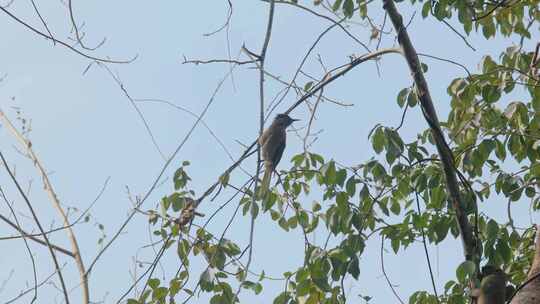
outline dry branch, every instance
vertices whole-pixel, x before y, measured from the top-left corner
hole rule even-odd
[[[30,234],[25,231],[18,225],[10,220],[6,217],[0,214],[0,219],[7,223],[10,226],[16,230],[23,236],[36,242],[45,246],[47,246],[46,242]],[[56,245],[51,244],[51,247],[55,250],[65,254],[69,256],[74,257],[74,254],[68,250]]]
[[[61,205],[59,200],[54,190],[46,172],[37,156],[32,148],[31,142],[24,137],[13,125],[1,109],[0,111],[0,119],[21,145],[26,151],[28,156],[32,161],[39,174],[41,175],[47,194],[53,205],[61,217],[69,239],[71,244],[72,251],[81,279],[83,294],[83,304],[89,304],[89,292],[87,276],[76,238],[67,216]]]
[[[70,303],[67,289],[59,263],[54,250],[48,238],[45,233],[40,221],[31,203],[20,185],[11,169],[9,167],[7,161],[2,153],[0,151],[0,158],[4,167],[10,178],[15,185],[19,193],[22,197],[25,203],[30,211],[31,215],[43,236],[48,248],[50,253],[61,285],[61,289],[63,293],[66,304]]]

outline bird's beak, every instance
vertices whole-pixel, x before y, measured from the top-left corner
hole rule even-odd
[[[290,119],[294,122],[295,121],[300,121],[300,119],[292,119],[292,118]]]

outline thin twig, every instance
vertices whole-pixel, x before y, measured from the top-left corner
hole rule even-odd
[[[0,152],[0,157],[5,169],[22,197],[31,213],[33,218],[37,225],[39,230],[43,233],[45,232],[30,202],[13,173],[9,167],[2,152]],[[56,270],[58,274],[59,279],[66,304],[70,303],[68,294],[64,279],[54,250],[47,236],[43,234],[43,237],[46,243],[50,253]]]
[[[164,173],[185,144],[201,121],[208,110],[213,103],[217,94],[225,81],[231,73],[234,67],[233,67],[218,84],[205,107],[197,119],[175,150],[167,160],[143,197],[137,204],[135,207],[138,208],[144,203],[155,189]],[[87,275],[91,272],[94,266],[104,253],[112,244],[124,230],[136,213],[134,208],[109,241],[99,252],[90,265],[87,271]]]
[[[263,135],[265,118],[264,111],[264,85],[265,75],[264,70],[266,55],[271,36],[274,19],[275,2],[274,0],[270,0],[270,5],[269,9],[267,26],[264,41],[259,58],[260,69],[259,70],[259,96],[260,100],[259,109],[259,137]],[[251,216],[249,240],[249,244],[248,259],[245,266],[246,276],[252,262],[253,244],[254,230],[256,215],[250,212]],[[258,165],[261,163],[261,157],[260,144],[257,150],[256,172],[254,182],[254,193],[256,193],[257,186],[259,181],[261,166]],[[233,299],[237,299],[245,279],[244,277],[240,283]],[[253,194],[251,202],[251,209],[256,205],[256,194]]]
[[[41,176],[42,180],[44,184],[44,188],[51,202],[61,217],[69,239],[71,244],[72,253],[79,271],[80,276],[83,288],[83,299],[82,303],[87,304],[89,303],[89,293],[88,282],[84,265],[75,234],[71,227],[67,216],[61,205],[57,195],[53,188],[52,184],[49,179],[47,174],[39,159],[33,150],[31,142],[25,138],[23,136],[13,125],[4,113],[0,109],[0,118],[12,133],[14,137],[18,140],[22,147],[25,148],[28,155]]]
[[[423,227],[420,227],[422,238],[422,242],[425,255],[427,263],[431,281],[433,289],[434,294],[436,298],[436,302],[440,304],[436,286],[433,272],[427,245],[426,235]],[[420,204],[418,191],[414,188],[416,203],[418,216],[422,216]],[[410,161],[408,165],[411,165]]]
[[[380,257],[381,261],[381,268],[386,281],[392,292],[397,299],[401,304],[405,304],[395,289],[388,276],[385,269],[384,256],[384,240],[385,238],[383,234],[381,237]]]
[[[231,0],[227,0],[228,4],[228,11],[226,21],[224,24],[217,29],[211,32],[203,34],[203,36],[210,36],[215,34],[221,31],[225,28],[229,26],[230,22],[233,12],[233,6]]]
[[[326,20],[336,25],[348,36],[360,45],[367,51],[369,52],[371,51],[366,44],[362,42],[357,38],[348,30],[341,24],[344,20],[337,21],[325,15],[323,15],[305,6],[301,5],[296,2],[292,1],[287,1],[279,0],[274,2],[277,4],[285,4],[293,6],[299,8],[312,14],[316,16]],[[269,0],[263,0],[261,1],[269,2]]]
[[[6,217],[0,214],[0,219],[19,232],[21,236],[17,238],[22,238],[26,240],[27,238],[45,246],[47,246],[46,242],[34,236],[23,230],[19,224],[13,222]],[[74,257],[74,254],[70,251],[56,245],[51,244],[51,247],[55,250],[71,257]],[[40,236],[42,235],[44,234],[40,234]]]
[[[27,239],[26,234],[22,231],[20,222],[19,222],[14,210],[7,198],[3,190],[0,187],[0,192],[4,201],[8,207],[16,223],[12,223],[6,218],[1,215],[2,219],[7,220],[7,222],[20,232],[23,237],[23,240],[31,261],[33,274],[34,284],[34,294],[31,303],[34,303],[37,299],[37,275],[35,259],[28,243]]]
[[[468,76],[469,77],[471,77],[472,76],[470,72],[465,65],[462,64],[452,60],[439,57],[423,53],[418,53],[419,56],[427,57],[433,59],[441,61],[450,63],[458,66],[464,69]]]
[[[0,10],[17,22],[21,24],[36,34],[50,40],[55,41],[59,44],[80,55],[88,59],[94,60],[99,62],[114,63],[130,63],[134,61],[139,55],[134,56],[131,60],[113,60],[101,58],[89,55],[82,52],[76,49],[70,45],[60,40],[54,38],[38,30],[27,23],[13,14],[8,10],[4,7],[0,6]]]
[[[143,123],[146,130],[154,146],[164,161],[166,157],[159,146],[148,123],[143,114],[131,96],[119,77],[113,73],[111,69],[106,65],[98,62],[98,65],[108,72],[108,73],[119,87],[125,96],[129,101],[131,105],[135,110],[139,117]]]
[[[15,302],[21,298],[28,293],[36,290],[40,287],[48,282],[57,272],[58,271],[55,271],[52,273],[44,279],[38,284],[26,290],[20,292],[20,294],[9,300],[4,303],[5,304],[10,304]]]
[[[340,77],[344,75],[355,67],[362,63],[386,54],[392,53],[401,54],[401,48],[389,48],[387,49],[383,49],[366,54],[360,57],[353,60],[349,63],[343,66],[343,68],[338,72],[327,78],[326,78],[312,88],[309,92],[304,95],[297,101],[289,107],[285,114],[288,114],[303,102],[312,96],[327,85],[335,80]]]
[[[43,25],[51,38],[53,45],[56,45],[56,40],[53,35],[48,26],[46,22],[42,16],[34,0],[31,0],[31,3],[33,7],[35,12]]]
[[[94,47],[89,47],[84,44],[83,39],[84,34],[82,35],[80,34],[79,29],[76,22],[73,9],[72,0],[67,0],[67,4],[69,13],[70,20],[75,34],[75,38],[78,43],[82,48],[90,51],[94,51],[95,50],[104,44],[106,40],[106,38],[105,38]]]
[[[222,63],[228,63],[240,65],[248,64],[257,62],[259,60],[252,60],[242,61],[227,59],[222,59],[202,60],[188,60],[184,55],[184,60],[181,64],[193,64],[197,65],[201,64]]]
[[[472,21],[477,21],[481,19],[485,18],[491,15],[494,11],[500,7],[501,7],[505,4],[506,0],[502,0],[495,4],[492,9],[488,10],[487,12],[482,15],[478,16],[472,18]]]

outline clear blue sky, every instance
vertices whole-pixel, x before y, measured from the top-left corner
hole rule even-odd
[[[89,61],[30,32],[1,13],[2,42],[0,46],[0,75],[8,75],[0,84],[0,107],[15,121],[14,107],[20,107],[23,116],[31,121],[33,146],[47,169],[63,205],[84,209],[91,203],[107,177],[111,179],[104,194],[93,209],[91,223],[75,226],[85,261],[90,262],[99,250],[98,240],[101,235],[96,223],[103,224],[108,238],[116,231],[131,207],[126,192],[126,185],[134,195],[144,194],[159,172],[164,162],[152,143],[137,113],[106,71],[96,66],[83,75]],[[109,65],[119,75],[132,97],[165,99],[197,113],[204,108],[218,82],[228,70],[228,65],[182,65],[183,55],[191,59],[227,58],[225,31],[207,38],[202,35],[223,25],[227,11],[226,1],[73,1],[77,20],[85,22],[86,42],[92,45],[107,36],[107,43],[92,55],[126,59],[138,54],[138,60],[128,65]],[[388,55],[381,60],[381,77],[377,73],[374,63],[365,63],[324,90],[326,95],[355,105],[351,107],[341,107],[328,103],[322,103],[314,128],[322,131],[312,150],[348,165],[360,164],[374,155],[366,135],[375,124],[398,125],[401,113],[395,102],[398,91],[412,83],[405,62],[397,55]],[[234,71],[234,84],[227,80],[204,119],[235,157],[244,150],[237,142],[250,144],[258,134],[258,72],[245,64]],[[91,300],[114,304],[133,282],[128,271],[133,269],[133,257],[148,261],[154,256],[151,249],[138,250],[150,242],[146,218],[138,215],[97,264],[90,278]],[[266,65],[268,70],[286,80],[290,79],[310,45],[329,24],[293,7],[278,5]],[[417,51],[458,61],[474,72],[483,54],[497,55],[514,39],[485,41],[480,35],[469,38],[478,51],[474,52],[449,30],[439,23],[423,20],[418,12],[409,29]],[[191,160],[189,172],[193,179],[193,188],[200,195],[231,162],[207,130],[199,126],[167,171],[167,180],[148,199],[142,209],[152,208],[162,196],[172,192],[170,176],[183,160]],[[256,219],[253,270],[277,277],[301,264],[303,256],[303,238],[300,232],[285,233],[265,214]],[[267,17],[267,4],[261,1],[235,1],[230,34],[231,52],[235,57],[243,43],[251,50],[258,51],[262,43]],[[431,289],[424,256],[418,243],[396,257],[391,250],[385,255],[386,268],[401,297],[407,298],[413,290]],[[193,117],[163,104],[139,104],[165,156],[171,154],[194,122]],[[350,303],[357,303],[356,294],[371,295],[374,303],[396,303],[383,277],[379,261],[380,239],[374,238],[361,260],[361,279],[348,282]],[[57,227],[60,221],[43,192],[41,183],[30,162],[15,151],[12,135],[0,127],[0,148],[17,168],[17,176],[26,185],[31,181],[30,198],[47,227]],[[7,301],[32,281],[32,269],[22,240],[4,241],[0,264],[0,282],[8,278],[11,270],[16,270],[0,293],[0,301]],[[320,77],[323,73],[315,55],[320,54],[327,68],[346,63],[349,55],[359,55],[366,52],[336,28],[322,40],[306,64],[306,71]],[[460,68],[447,63],[424,59],[429,66],[427,77],[440,118],[445,119],[449,107],[446,88],[451,79],[465,75]],[[429,246],[439,290],[447,280],[454,277],[454,269],[462,260],[461,242],[449,240],[436,247]],[[66,8],[60,1],[40,1],[39,6],[51,29],[59,39],[68,40],[70,23]],[[226,236],[246,246],[249,232],[249,217],[236,217]],[[27,231],[36,230],[21,201],[2,172],[0,182],[13,200]],[[407,139],[427,127],[417,107],[408,113],[404,134]],[[49,254],[42,246],[31,244],[38,263],[38,276],[43,279],[52,272]],[[17,0],[10,8],[16,15],[41,28],[29,2]],[[302,141],[291,133],[280,168],[289,168],[290,156],[302,151]],[[500,220],[504,219],[505,201],[492,200],[480,208]],[[265,288],[257,303],[269,303],[282,287],[282,283],[265,282]],[[39,289],[40,304],[62,299],[52,285],[46,285]],[[77,272],[72,260],[62,257],[70,288],[76,286]],[[219,235],[233,210],[229,208],[210,225],[210,230]],[[371,29],[363,24],[350,28],[361,40],[368,42]],[[208,215],[229,196],[224,194],[214,202],[205,201],[200,208]],[[515,213],[518,224],[525,226],[530,224],[526,203]],[[169,274],[179,263],[173,253],[161,263]],[[267,79],[267,101],[283,87]],[[303,105],[292,115],[305,121],[294,125],[302,128],[309,117]],[[380,25],[382,7],[370,5],[372,17]],[[51,238],[55,243],[70,247],[61,231]],[[278,111],[286,109],[297,98],[290,93]],[[383,38],[382,47],[392,47],[394,35]],[[80,290],[76,288],[71,295],[73,303],[78,303]],[[14,232],[8,226],[2,225],[1,237]],[[243,303],[254,299],[248,291],[242,294]],[[413,12],[400,5],[407,21]],[[232,179],[238,184],[245,178],[237,173]],[[2,202],[0,211],[7,216],[8,210]],[[205,303],[208,299],[204,296],[193,303]],[[244,168],[254,169],[252,158]],[[195,261],[195,276],[202,264]]]

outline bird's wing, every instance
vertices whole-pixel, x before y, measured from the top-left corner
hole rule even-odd
[[[284,136],[280,136],[275,139],[279,142],[273,147],[274,151],[269,155],[272,155],[272,159],[273,169],[275,169],[280,161],[282,157],[286,144],[286,139],[285,134]]]
[[[260,137],[259,136],[258,143],[262,146],[264,146],[268,140],[269,138],[270,128],[269,128],[265,130]]]

